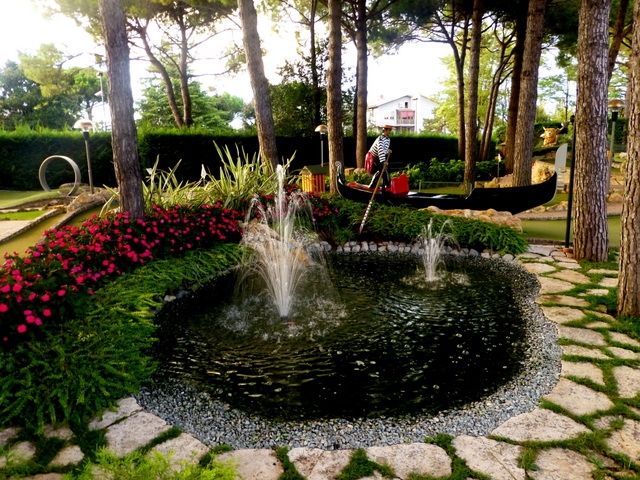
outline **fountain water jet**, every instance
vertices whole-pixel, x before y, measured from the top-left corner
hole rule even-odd
[[[422,251],[421,257],[425,272],[425,279],[427,283],[433,283],[439,279],[438,269],[443,263],[442,252],[446,244],[454,241],[454,237],[450,234],[445,233],[443,230],[451,224],[448,220],[443,223],[438,233],[433,233],[433,220],[432,218],[427,226],[423,226],[421,235],[418,238],[418,242]]]
[[[281,317],[284,318],[290,315],[296,291],[305,275],[310,271],[311,265],[318,263],[317,252],[312,253],[310,246],[316,239],[300,226],[300,220],[305,209],[311,215],[311,209],[303,194],[293,192],[287,197],[284,187],[284,168],[278,164],[277,169],[278,187],[274,204],[269,206],[262,205],[255,197],[249,210],[242,244],[250,248],[249,258],[244,262],[248,267],[241,281],[251,272],[255,272],[265,283],[270,296],[273,300]],[[248,219],[253,212],[257,212],[256,219],[249,222]]]

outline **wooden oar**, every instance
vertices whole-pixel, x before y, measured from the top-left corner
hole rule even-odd
[[[390,154],[388,155],[386,161],[384,162],[382,170],[380,172],[380,176],[375,187],[371,198],[368,204],[363,217],[359,230],[359,234],[361,234],[367,218],[372,207],[375,197],[377,191],[383,178],[384,173],[388,163]]]

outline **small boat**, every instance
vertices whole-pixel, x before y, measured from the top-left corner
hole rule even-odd
[[[392,179],[392,187],[383,192],[379,189],[374,193],[374,189],[362,184],[346,182],[342,166],[338,161],[337,168],[337,179],[338,191],[344,198],[354,201],[366,203],[370,202],[373,195],[376,203],[388,205],[401,206],[419,209],[434,206],[443,210],[451,210],[458,209],[507,211],[516,214],[544,204],[552,200],[556,194],[558,175],[556,171],[544,182],[528,186],[524,186],[493,188],[474,188],[468,195],[424,193],[409,191],[406,175],[402,179],[403,174],[397,179]]]

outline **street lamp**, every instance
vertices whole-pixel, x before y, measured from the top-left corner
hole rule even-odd
[[[321,165],[323,168],[324,164],[324,160],[323,135],[327,134],[328,130],[327,126],[322,124],[323,125],[318,125],[314,130],[320,134],[321,152]]]
[[[91,164],[90,160],[89,143],[88,144],[89,136],[89,131],[93,126],[93,122],[85,119],[81,119],[76,121],[73,128],[78,129],[82,131],[85,144],[86,155],[90,193],[93,194],[94,192],[92,176]]]
[[[610,184],[611,170],[613,165],[614,153],[615,127],[618,116],[618,111],[624,107],[624,102],[618,99],[614,99],[608,103],[608,107],[611,111],[611,119],[612,125],[611,130],[610,145],[609,150],[610,154],[609,157],[610,163],[609,167],[607,171],[607,192],[610,188]]]

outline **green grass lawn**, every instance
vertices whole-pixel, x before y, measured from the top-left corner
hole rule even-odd
[[[44,210],[29,210],[29,211],[2,213],[0,213],[0,221],[5,220],[32,220],[37,218],[45,212]]]
[[[523,232],[528,239],[538,239],[558,241],[565,241],[567,224],[566,220],[522,220]],[[609,236],[609,245],[612,247],[620,247],[620,215],[608,216]],[[573,236],[572,234],[569,241],[573,242]],[[573,230],[570,233],[573,234]]]
[[[13,208],[29,202],[50,198],[55,198],[61,196],[60,192],[56,190],[50,192],[46,192],[41,190],[35,191],[18,191],[0,190],[0,209],[9,208]]]

